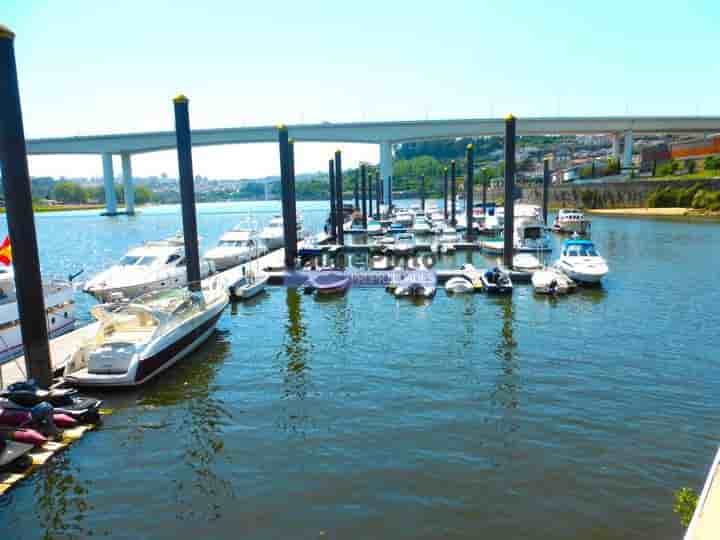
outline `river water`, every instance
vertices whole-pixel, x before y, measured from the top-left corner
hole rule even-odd
[[[716,448],[720,378],[717,362],[720,295],[715,280],[720,263],[720,227],[718,223],[593,217],[593,239],[612,268],[604,286],[555,300],[535,297],[528,286],[518,286],[512,298],[438,295],[426,306],[396,300],[381,289],[352,289],[345,298],[321,301],[278,287],[252,303],[234,305],[221,317],[216,334],[197,353],[139,390],[105,394],[106,405],[115,410],[98,431],[92,432],[0,500],[0,538],[13,539],[110,537],[117,538],[365,538],[680,539],[682,530],[672,510],[673,492],[684,485],[699,489]],[[182,227],[178,207],[147,208],[137,217],[106,218],[90,213],[39,214],[36,218],[44,272],[65,275],[83,269],[86,277],[118,260],[129,246],[170,235]],[[277,202],[199,205],[199,228],[207,249],[247,211],[264,222],[280,209]],[[325,203],[298,203],[309,229],[319,230],[326,214]],[[85,321],[92,301],[79,293],[78,310]],[[465,254],[460,254],[444,266],[465,263]],[[491,264],[476,253],[475,265]]]

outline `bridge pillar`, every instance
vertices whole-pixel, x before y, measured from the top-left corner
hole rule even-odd
[[[117,214],[117,207],[116,196],[114,186],[114,177],[112,155],[111,153],[102,153],[103,174],[105,193],[106,208],[105,215],[112,216]]]
[[[122,169],[124,188],[125,207],[127,215],[134,215],[135,193],[134,184],[132,175],[131,154],[127,153],[122,153],[121,158]]]
[[[623,161],[622,165],[624,170],[630,170],[632,167],[633,138],[633,134],[631,130],[627,130],[624,135],[624,146]]]
[[[390,142],[385,141],[380,143],[380,173],[383,183],[383,191],[388,194],[387,201],[391,201],[390,189],[391,189],[390,181],[393,171],[393,165],[392,146]]]
[[[269,182],[265,182],[264,185],[264,197],[265,201],[271,200],[269,199],[270,193],[270,184]]]

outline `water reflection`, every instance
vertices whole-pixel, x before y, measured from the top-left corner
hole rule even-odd
[[[35,501],[35,507],[32,511],[37,515],[43,539],[61,538],[85,538],[99,532],[86,528],[84,523],[87,513],[94,510],[88,499],[88,493],[91,482],[79,480],[82,476],[77,469],[71,462],[67,452],[62,452],[51,459],[35,473],[34,483]]]

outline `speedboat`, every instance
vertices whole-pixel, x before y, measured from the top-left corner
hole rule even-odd
[[[190,291],[184,288],[176,288],[151,292],[130,301],[110,304],[100,304],[93,307],[91,313],[101,323],[94,337],[81,344],[67,356],[64,371],[64,380],[72,386],[129,387],[141,385],[161,373],[192,352],[211,335],[222,312],[228,303],[228,296],[220,280],[214,279],[199,291]]]
[[[410,233],[402,233],[397,236],[395,243],[391,247],[392,251],[397,254],[408,254],[413,253],[416,249],[416,243],[414,235]]]
[[[23,348],[13,266],[0,267],[0,361],[21,355]],[[53,338],[73,330],[75,326],[75,309],[73,285],[70,281],[55,279],[43,280],[43,294],[47,320],[47,326],[49,337]]]
[[[584,235],[588,233],[590,228],[590,220],[587,219],[583,212],[577,209],[566,209],[564,208],[559,210],[552,227],[554,231],[562,233],[577,233],[581,235]]]
[[[588,240],[570,239],[563,242],[560,259],[553,265],[573,280],[578,282],[592,284],[599,283],[609,270],[606,261],[597,251],[593,243]]]
[[[116,265],[98,274],[86,283],[83,290],[92,295],[102,302],[123,298],[133,298],[150,291],[180,287],[187,285],[187,261],[182,237],[176,237],[165,240],[147,242],[140,247],[131,249]],[[213,272],[214,266],[208,261],[200,260],[200,270],[201,278],[205,278]]]
[[[233,299],[247,300],[256,296],[265,290],[269,277],[265,272],[256,273],[251,271],[243,276],[228,288]]]
[[[567,276],[561,272],[553,268],[549,268],[534,272],[531,279],[534,291],[540,294],[548,294],[553,295],[566,294],[575,288],[576,284]]]
[[[416,215],[414,223],[412,227],[411,226],[411,231],[416,234],[420,235],[429,234],[432,232],[431,227],[427,220],[424,216]]]
[[[212,261],[218,271],[227,269],[261,256],[267,252],[267,249],[261,240],[256,229],[251,223],[246,224],[239,224],[231,230],[222,235],[216,247],[210,250],[204,255],[204,259]]]
[[[307,285],[319,295],[344,294],[350,288],[351,280],[347,274],[337,272],[330,271],[326,272],[319,272],[311,276]]]
[[[367,236],[375,236],[383,234],[383,229],[379,221],[371,218],[367,220]]]
[[[483,288],[487,293],[496,294],[511,294],[513,290],[513,285],[510,277],[507,273],[496,267],[485,272],[481,277],[483,284]]]
[[[445,285],[445,289],[449,292],[457,294],[467,293],[474,292],[475,289],[473,285],[469,280],[464,277],[453,277],[447,281]]]

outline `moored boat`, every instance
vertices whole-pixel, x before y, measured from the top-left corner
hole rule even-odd
[[[474,292],[475,290],[474,286],[469,280],[464,277],[454,277],[446,281],[445,288],[448,292],[458,294]]]
[[[348,275],[340,272],[326,271],[328,272],[319,272],[314,274],[310,277],[308,285],[312,289],[319,295],[333,295],[346,293],[350,286],[351,280]]]
[[[563,242],[560,259],[554,264],[555,268],[561,271],[573,280],[581,283],[592,284],[597,284],[606,276],[609,271],[607,263],[603,257],[598,253],[593,243],[588,240],[570,239]]]
[[[554,231],[562,233],[577,233],[581,235],[586,235],[590,229],[590,220],[588,220],[583,212],[577,209],[572,209],[564,208],[559,210],[552,227]]]
[[[574,289],[576,285],[570,278],[558,270],[551,268],[547,268],[534,272],[531,279],[532,285],[535,292],[539,294],[544,294],[555,295],[566,294]]]

